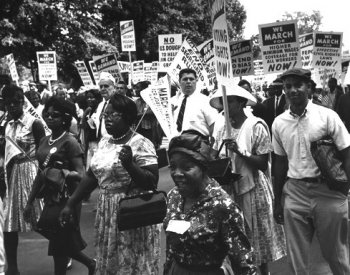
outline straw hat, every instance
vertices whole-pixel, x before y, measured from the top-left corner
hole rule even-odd
[[[242,97],[247,99],[247,106],[251,106],[255,105],[257,101],[255,97],[249,92],[243,88],[233,83],[229,83],[231,84],[226,86],[226,93],[227,97],[231,96],[235,96]],[[222,98],[222,90],[221,86],[220,86],[217,91],[213,94],[210,100],[210,105],[215,108],[218,109],[222,109],[223,107],[222,103],[220,102],[220,98]]]

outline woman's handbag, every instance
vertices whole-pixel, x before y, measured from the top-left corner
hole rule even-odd
[[[165,217],[167,208],[167,196],[165,192],[156,190],[152,190],[148,193],[146,193],[130,196],[120,199],[118,209],[117,218],[118,222],[117,223],[119,231],[127,230],[136,228],[155,224],[162,223]]]
[[[311,153],[317,165],[321,172],[322,177],[324,177],[329,189],[338,191],[342,193],[347,196],[350,188],[349,181],[343,167],[343,162],[342,157],[340,153],[336,147],[332,139],[322,139],[317,141],[311,142]]]
[[[234,173],[232,171],[232,165],[231,158],[227,157],[219,159],[219,156],[220,152],[225,144],[225,141],[223,141],[214,160],[209,161],[207,165],[208,171],[208,176],[214,179],[221,185],[226,185],[234,182],[240,179],[241,178],[240,174]],[[228,156],[227,149],[226,151],[226,156]]]

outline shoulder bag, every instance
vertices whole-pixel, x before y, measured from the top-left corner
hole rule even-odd
[[[321,172],[322,177],[324,178],[329,188],[329,189],[338,191],[342,193],[347,197],[350,188],[349,181],[346,174],[343,166],[343,162],[342,157],[332,139],[326,138],[317,141],[311,142],[311,153],[317,165]]]

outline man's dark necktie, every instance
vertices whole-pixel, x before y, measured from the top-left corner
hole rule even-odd
[[[176,124],[177,124],[177,128],[178,132],[181,132],[182,130],[183,117],[184,117],[185,108],[187,100],[187,96],[186,94],[182,102],[179,112]]]
[[[102,109],[100,115],[99,120],[100,124],[99,122],[98,134],[97,136],[100,140],[101,136],[102,122],[103,116],[107,103],[107,101],[105,101],[105,102]]]

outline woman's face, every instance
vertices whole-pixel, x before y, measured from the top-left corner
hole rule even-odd
[[[47,112],[43,112],[43,117],[48,127],[49,128],[53,131],[58,130],[60,130],[64,128],[64,121],[63,114],[60,112],[56,110],[55,110],[53,106],[51,106],[45,111]]]
[[[186,198],[186,197],[191,198],[195,198],[199,197],[203,189],[203,184],[204,174],[201,167],[197,164],[189,157],[182,153],[172,153],[170,160],[170,170],[171,176],[181,195]]]
[[[117,137],[123,135],[129,128],[129,127],[122,117],[122,113],[117,111],[113,108],[112,104],[108,104],[108,105],[104,112],[105,126],[108,133],[109,134],[115,137]]]
[[[87,106],[93,108],[97,107],[98,103],[94,95],[92,95],[94,94],[90,92],[86,94],[86,98]]]
[[[16,119],[17,119],[22,116],[23,112],[24,99],[21,99],[15,96],[15,97],[12,98],[8,100],[5,100],[5,106],[11,117],[11,118]]]

